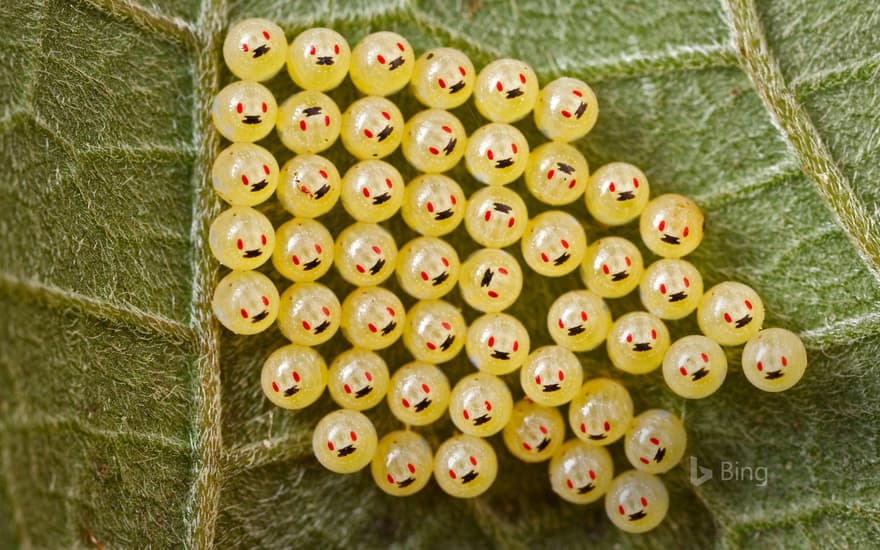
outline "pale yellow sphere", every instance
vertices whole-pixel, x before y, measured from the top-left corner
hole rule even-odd
[[[529,145],[523,134],[516,128],[507,124],[491,123],[477,129],[469,138],[465,156],[465,162],[468,170],[475,179],[482,183],[490,185],[506,185],[521,176],[525,170],[529,156]]]
[[[704,215],[696,203],[687,197],[676,194],[664,194],[653,199],[645,208],[641,215],[639,226],[641,237],[646,246],[657,255],[667,258],[680,258],[690,253],[700,245],[704,231]]]
[[[449,177],[439,174],[425,174],[415,178],[406,185],[401,211],[402,217],[408,226],[422,235],[439,237],[448,234],[458,227],[464,218],[467,202],[463,192],[459,184]]]
[[[244,80],[263,81],[270,79],[277,74],[284,64],[287,41],[282,29],[272,21],[259,18],[250,18],[237,23],[229,29],[223,44],[223,57],[228,68],[234,75]]]
[[[579,360],[572,352],[561,346],[543,346],[533,351],[528,357],[522,367],[520,374],[521,387],[526,395],[539,405],[550,407],[560,406],[571,401],[583,384],[583,370]]]
[[[723,346],[734,346],[742,344],[756,336],[761,329],[765,315],[764,305],[758,294],[751,287],[737,282],[727,281],[718,284],[706,291],[697,309],[697,320],[702,333]]]
[[[469,99],[473,92],[476,76],[476,72],[472,63],[466,55],[458,49],[443,47],[429,50],[424,53],[416,60],[411,82],[411,89],[417,100],[427,107],[442,109],[452,109],[461,105]]]
[[[478,372],[464,377],[455,385],[450,396],[449,411],[450,417],[457,428],[464,433],[480,437],[487,437],[499,432],[506,425],[510,418],[513,405],[512,395],[506,384],[500,378],[486,373]]]
[[[313,433],[312,443],[314,455],[324,467],[334,472],[344,474],[359,471],[372,461],[377,447],[377,433],[372,423],[362,412],[343,409],[329,413],[319,421]]]
[[[720,388],[726,377],[728,368],[726,356],[723,350],[716,342],[702,335],[691,335],[680,339],[673,343],[665,354],[663,362],[663,375],[667,385],[673,392],[685,398],[694,399],[704,398],[712,394]]]
[[[488,313],[476,319],[468,329],[466,350],[471,363],[480,370],[495,375],[507,374],[514,371],[524,363],[530,352],[530,337],[524,325],[516,318],[510,315],[502,313]]]
[[[696,309],[702,297],[703,291],[703,283],[701,274],[691,263],[680,259],[662,259],[651,264],[645,271],[640,284],[640,294],[641,302],[650,313],[662,319],[669,320],[676,320],[686,317]]]
[[[493,483],[497,475],[498,468],[496,455],[491,445],[481,438],[469,435],[458,435],[444,441],[436,451],[434,463],[434,477],[441,489],[449,495],[459,498],[473,498],[485,492]]]
[[[405,38],[396,33],[385,31],[373,33],[364,37],[354,48],[351,55],[350,77],[356,88],[366,95],[385,96],[395,93],[408,84],[413,73],[415,60],[413,48]]]
[[[374,481],[379,488],[386,493],[393,496],[408,496],[416,493],[425,487],[431,478],[433,470],[433,455],[429,444],[425,438],[414,432],[399,430],[385,435],[378,443],[375,455],[371,464],[371,473]]]
[[[261,387],[265,395],[273,404],[286,409],[301,409],[314,403],[322,394],[326,385],[328,372],[324,360],[318,352],[311,348],[294,344],[290,344],[274,351],[263,364],[261,375]]]
[[[394,416],[404,424],[418,426],[430,424],[439,419],[447,410],[451,391],[448,379],[439,368],[431,364],[415,361],[398,368],[393,375],[390,382],[390,387],[387,397],[389,408]]]
[[[357,286],[375,286],[386,280],[394,271],[397,259],[398,251],[395,241],[391,233],[379,225],[359,222],[344,229],[338,236],[335,244],[334,261],[337,270],[345,280]]]
[[[547,320],[547,327],[551,337],[557,344],[570,350],[578,352],[591,350],[599,346],[605,339],[612,325],[612,320],[609,308],[599,296],[587,290],[579,290],[565,293],[555,300],[548,311]]]
[[[458,355],[465,344],[467,329],[464,317],[458,309],[449,303],[442,300],[423,300],[416,303],[407,313],[407,320],[403,335],[404,344],[416,360],[437,364],[448,362]]]
[[[315,218],[327,213],[337,204],[341,191],[341,178],[334,164],[324,157],[317,155],[297,155],[291,159],[282,167],[277,192],[277,196],[282,206],[294,216],[306,218]]]
[[[215,316],[224,327],[237,334],[247,335],[259,333],[270,327],[276,320],[279,309],[279,297],[277,289],[270,279],[261,273],[254,271],[233,271],[218,282],[212,301],[212,308]]]
[[[480,113],[490,121],[509,123],[519,120],[526,116],[534,108],[539,92],[539,83],[536,74],[528,64],[519,60],[506,58],[494,61],[482,69],[477,77],[474,88],[474,103]]]
[[[565,436],[565,424],[561,413],[555,408],[538,405],[527,397],[515,403],[510,420],[502,432],[504,443],[512,455],[525,462],[534,463],[549,460],[562,444]]]
[[[358,348],[352,348],[339,354],[331,363],[328,375],[328,390],[334,401],[342,408],[362,411],[373,407],[380,403],[386,396],[389,386],[389,373],[386,362],[375,352]]]
[[[549,475],[553,491],[567,501],[577,504],[586,504],[596,501],[604,495],[611,483],[614,472],[614,467],[612,459],[608,451],[603,447],[594,446],[577,439],[569,439],[555,453],[549,465]]]
[[[379,159],[386,157],[395,151],[400,144],[403,136],[404,119],[398,107],[390,101],[382,97],[370,96],[358,100],[350,104],[342,116],[341,138],[344,146],[347,151],[360,160]]]
[[[334,292],[320,283],[308,282],[293,284],[281,294],[278,318],[278,327],[282,334],[294,343],[309,346],[316,346],[329,340],[339,330],[341,319],[341,306]]]
[[[754,337],[747,342],[743,350],[742,363],[743,372],[750,383],[761,390],[769,392],[777,392],[787,390],[799,382],[805,371],[807,364],[807,356],[805,347],[797,335],[787,330],[779,328],[769,328],[761,331]]]
[[[586,253],[587,245],[586,234],[582,226],[574,216],[561,211],[546,211],[531,219],[526,226],[521,242],[521,250],[526,263],[538,274],[548,277],[559,277],[572,272],[580,266]]]
[[[358,163],[348,169],[342,180],[341,200],[344,208],[353,218],[361,222],[376,223],[389,219],[399,210],[404,198],[404,181],[399,171],[392,165],[386,162],[378,160],[367,160]]]
[[[281,106],[278,112],[277,129],[280,140],[288,148],[298,154],[314,154],[322,152],[332,146],[339,136],[342,120],[341,114],[338,107],[330,97],[318,91],[312,90],[305,90],[289,97]]]
[[[585,192],[585,200],[588,211],[598,221],[606,225],[616,226],[625,224],[637,218],[645,208],[648,203],[650,191],[649,183],[643,172],[631,164],[620,162],[613,162],[600,167],[591,176]]]
[[[592,243],[588,248],[580,270],[580,275],[586,287],[591,291],[604,298],[618,298],[626,295],[638,286],[644,271],[642,255],[636,246],[628,240],[620,237],[605,237]]]
[[[262,214],[253,208],[245,206],[232,206],[218,215],[212,223],[209,232],[209,245],[215,258],[222,264],[234,270],[252,270],[262,265],[271,257],[275,244],[275,231],[270,221]]]
[[[263,202],[275,193],[279,178],[279,166],[274,156],[264,148],[252,143],[233,143],[218,155],[212,166],[212,184],[219,197],[231,205],[246,206],[253,206]]]
[[[653,475],[635,470],[630,470],[621,474],[613,480],[605,496],[605,508],[607,516],[617,528],[630,533],[643,533],[651,530],[659,525],[665,517],[668,510],[669,500],[668,492],[662,481]]]
[[[292,80],[300,87],[306,90],[328,91],[337,87],[343,81],[349,70],[351,59],[351,51],[348,43],[339,33],[327,28],[311,28],[300,33],[291,43],[286,56],[287,70]]]
[[[464,222],[467,232],[474,241],[483,246],[491,248],[502,248],[512,245],[522,237],[528,222],[528,212],[524,201],[517,193],[504,187],[494,185],[483,188],[472,194],[468,201]]]
[[[402,151],[408,162],[419,171],[427,173],[441,173],[453,169],[464,155],[467,142],[467,133],[461,122],[452,114],[442,109],[430,109],[418,113],[406,122],[402,143]]]
[[[485,248],[472,253],[462,265],[459,280],[459,286],[463,299],[472,307],[483,312],[498,312],[504,310],[515,302],[520,295],[523,283],[522,271],[516,259],[510,254],[502,250],[490,248]]]
[[[307,218],[294,218],[281,225],[275,232],[275,248],[272,255],[273,264],[280,274],[295,282],[312,282],[323,276],[330,268],[333,262],[334,252],[334,242],[332,236],[323,224]]]
[[[264,86],[256,82],[248,81],[235,81],[223,88],[215,97],[212,108],[212,115],[213,123],[218,132],[230,141],[235,142],[255,142],[267,136],[275,125],[278,110],[276,100],[270,91]]]
[[[545,136],[552,140],[566,142],[573,141],[582,137],[590,131],[596,123],[598,115],[598,102],[594,92],[585,82],[569,77],[563,77],[550,82],[539,92],[534,109],[534,118],[537,127]]]
[[[435,237],[418,237],[406,243],[400,250],[397,257],[396,271],[397,279],[404,291],[416,298],[424,300],[440,298],[452,290],[458,281],[461,265],[455,249],[445,240]]]
[[[670,338],[668,330],[663,322],[655,316],[645,312],[632,312],[622,316],[615,321],[607,337],[607,349],[608,355],[615,367],[631,374],[644,374],[650,372],[659,367],[670,344]]]
[[[579,150],[572,146],[565,143],[555,142],[548,142],[531,151],[524,174],[526,186],[535,198],[549,205],[564,205],[573,202],[583,194],[589,179],[589,168],[586,160]]]
[[[684,455],[687,445],[687,435],[683,422],[668,411],[661,409],[651,409],[635,417],[630,429],[625,436],[624,443],[625,454],[632,465],[638,470],[653,474],[663,474],[678,465]]]
[[[611,444],[623,436],[630,426],[633,416],[633,403],[628,391],[621,383],[607,378],[595,378],[585,383],[572,400],[569,406],[569,424],[577,437],[588,443],[603,446]]]
[[[406,313],[403,305],[394,293],[383,288],[377,287],[357,288],[347,296],[342,305],[342,321],[341,326],[344,335],[353,345],[371,350],[384,349],[398,340],[402,333],[406,318]]]

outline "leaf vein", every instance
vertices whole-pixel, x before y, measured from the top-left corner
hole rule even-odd
[[[170,17],[160,13],[156,10],[141,5],[131,0],[84,0],[90,5],[114,17],[130,21],[148,32],[162,36],[170,41],[180,43],[186,46],[192,47],[196,45],[196,31],[192,24],[178,17]]]

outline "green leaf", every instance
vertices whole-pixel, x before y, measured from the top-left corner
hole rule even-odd
[[[0,164],[4,169],[0,193],[0,312],[0,545],[32,547],[379,547],[584,546],[870,546],[880,537],[880,472],[878,466],[880,315],[880,132],[880,104],[876,84],[880,62],[875,6],[856,0],[725,0],[719,5],[686,0],[570,2],[284,1],[12,0],[0,12]],[[463,49],[479,66],[502,55],[530,61],[544,82],[564,73],[590,81],[599,96],[601,115],[594,131],[577,144],[594,167],[611,160],[627,160],[645,169],[655,193],[677,191],[693,196],[707,212],[707,238],[692,258],[709,284],[733,278],[758,288],[768,308],[767,324],[799,331],[808,345],[810,364],[803,382],[785,394],[765,394],[750,386],[740,372],[739,349],[728,350],[732,373],[719,393],[702,401],[685,401],[667,391],[658,372],[636,378],[611,371],[602,351],[583,355],[588,376],[608,374],[626,382],[639,409],[665,406],[681,415],[690,433],[689,455],[715,475],[699,487],[689,481],[689,459],[663,477],[672,492],[669,516],[658,529],[640,537],[623,534],[609,524],[600,505],[578,507],[561,502],[548,487],[545,465],[525,465],[510,458],[498,436],[490,440],[500,456],[500,478],[486,496],[467,502],[446,497],[434,484],[409,499],[393,499],[375,488],[367,472],[342,477],[323,470],[310,455],[310,431],[321,416],[334,408],[328,397],[299,413],[274,408],[260,394],[259,372],[263,359],[284,340],[276,330],[250,338],[232,336],[211,319],[209,301],[218,270],[206,245],[207,227],[219,208],[207,174],[221,144],[206,113],[212,97],[231,77],[222,65],[220,48],[227,23],[254,15],[276,19],[290,37],[313,25],[333,26],[353,43],[369,32],[390,28],[407,36],[418,51],[445,44]],[[512,312],[528,322],[536,345],[550,341],[541,319],[555,295],[580,285],[575,275],[552,281],[533,277]],[[382,433],[399,427],[383,404],[368,413]],[[448,420],[421,430],[435,446],[453,431]],[[568,209],[585,220],[591,241],[609,232],[591,222],[579,202]],[[284,72],[268,84],[281,100],[295,90]],[[724,476],[749,469],[767,471],[766,484]],[[400,344],[383,353],[393,368],[409,359]],[[481,123],[473,106],[456,110],[470,131]],[[454,380],[472,368],[462,356],[445,369]],[[475,248],[461,229],[450,237],[463,255]],[[346,346],[339,335],[320,349],[329,360]],[[616,315],[640,305],[632,295],[611,305]],[[291,156],[273,136],[266,142],[282,163]],[[672,325],[674,337],[696,331],[693,319]],[[333,95],[344,106],[356,95],[348,83]],[[264,208],[276,224],[288,217],[274,202]],[[413,235],[397,218],[388,224],[403,241]],[[329,155],[344,168],[352,163],[338,144]],[[325,220],[336,231],[351,221],[341,212]],[[532,122],[519,124],[533,143],[542,141]],[[460,168],[454,173],[469,192],[478,187]],[[400,96],[405,115],[420,109],[412,99]],[[351,288],[332,276],[327,283],[342,295]],[[626,460],[615,446],[615,465],[623,470]],[[637,239],[635,227],[618,232]]]

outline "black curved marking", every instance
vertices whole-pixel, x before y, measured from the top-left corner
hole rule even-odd
[[[512,158],[506,158],[498,160],[495,164],[495,168],[502,169],[511,166],[514,162]]]
[[[330,186],[327,184],[323,184],[313,195],[313,200],[317,200],[321,198],[327,194],[330,190]]]
[[[666,452],[666,448],[662,447],[659,447],[653,459],[655,463],[659,463],[664,459]]]
[[[432,279],[432,286],[438,286],[444,282],[449,278],[449,273],[448,271],[444,271]]]
[[[595,489],[595,485],[591,482],[590,482],[583,486],[577,488],[576,491],[579,494],[585,494]]]
[[[447,156],[451,154],[455,148],[457,144],[457,139],[455,138],[450,138],[450,139],[447,144],[444,148],[445,156]]]
[[[453,216],[453,209],[445,209],[447,210],[438,211],[434,216],[435,220],[440,221],[445,220]]]
[[[607,438],[607,434],[601,433],[603,434],[588,434],[588,438],[591,440],[603,440]]]
[[[269,52],[271,48],[266,44],[265,44],[256,48],[253,53],[252,57],[256,59]]]
[[[358,390],[355,394],[355,398],[359,399],[369,394],[373,391],[373,387],[369,385],[368,385]]]
[[[575,112],[576,119],[580,119],[584,114],[587,108],[587,106],[584,102],[580,102],[580,103],[578,107]]]
[[[629,275],[630,274],[626,271],[619,271],[621,272],[614,273],[612,276],[611,280],[614,281],[620,281],[626,279]]]
[[[261,117],[260,115],[247,115],[240,121],[244,124],[259,124],[262,122]]]
[[[785,373],[781,370],[776,370],[778,371],[768,372],[765,375],[765,379],[770,380],[781,378],[784,374]]]
[[[510,353],[508,352],[493,349],[491,356],[493,358],[501,360],[510,360]]]
[[[641,343],[637,343],[632,347],[633,351],[639,352],[644,351],[648,351],[652,349],[651,343],[647,342],[639,342]]]
[[[469,472],[466,475],[461,478],[461,483],[466,484],[472,481],[477,478],[479,474],[473,470]]]
[[[284,395],[286,397],[290,397],[294,395],[299,392],[301,388],[298,386],[292,386],[286,389],[285,388]]]
[[[318,65],[322,65],[329,66],[334,64],[335,62],[334,58],[331,56],[319,56],[316,61],[317,66]]]
[[[741,328],[747,325],[752,321],[752,317],[748,314],[746,314],[746,315],[736,321],[736,325],[735,323],[736,328]]]
[[[583,325],[578,325],[571,327],[569,327],[567,331],[568,336],[575,336],[585,332]]]
[[[248,250],[244,252],[243,257],[246,258],[254,258],[258,257],[262,255],[262,251],[259,249],[251,249],[253,250]]]
[[[661,241],[662,241],[669,244],[676,245],[680,244],[680,238],[667,234],[664,233],[662,238],[661,236]]]
[[[474,417],[473,424],[475,426],[479,426],[483,424],[488,423],[493,418],[487,413],[475,418]]]
[[[251,192],[257,192],[263,189],[268,185],[268,181],[265,179],[263,179],[251,186]]]
[[[401,56],[393,60],[389,63],[389,71],[392,71],[403,65],[405,63],[405,59]]]
[[[491,269],[487,268],[484,273],[480,285],[481,287],[485,287],[489,286],[493,278],[494,273]]]
[[[559,384],[555,383],[553,384],[544,384],[543,387],[542,391],[548,393],[558,391],[561,389]]]
[[[493,206],[494,210],[502,213],[509,214],[512,210],[512,206],[503,203],[495,202],[494,201]]]
[[[506,98],[509,99],[513,99],[520,96],[524,95],[524,93],[520,87],[519,87],[506,91]]]
[[[355,446],[350,444],[342,448],[337,451],[337,456],[340,457],[344,457],[354,453],[356,450]]]
[[[372,201],[372,205],[380,205],[390,200],[391,196],[389,192],[384,192],[374,197]]]
[[[544,438],[541,442],[536,448],[538,452],[542,452],[543,451],[548,447],[552,440],[548,438]]]
[[[314,328],[313,333],[316,335],[320,334],[324,332],[329,328],[331,324],[329,320],[324,320],[324,321]]]
[[[465,80],[464,82],[463,80],[458,82],[450,87],[449,92],[450,94],[454,94],[462,90],[465,86]]]
[[[393,131],[393,126],[388,125],[379,132],[377,136],[377,141],[382,142],[390,136]]]
[[[570,175],[574,173],[574,167],[568,164],[561,162],[557,162],[557,167],[560,171]]]
[[[421,400],[421,401],[417,403],[414,407],[415,412],[420,412],[424,410],[429,406],[432,404],[432,400],[426,397]]]
[[[444,340],[442,344],[440,345],[440,349],[443,351],[447,351],[455,341],[455,335],[453,334],[449,334]]]
[[[383,258],[379,258],[373,265],[370,269],[371,275],[375,275],[380,272],[385,265],[387,261]]]
[[[303,266],[304,271],[309,271],[318,267],[321,263],[321,259],[320,258],[316,258],[312,260],[308,261]]]
[[[396,322],[392,320],[382,329],[382,334],[383,336],[388,334],[394,330],[396,328],[397,324]]]
[[[697,381],[703,378],[709,374],[709,371],[704,367],[700,367],[698,370],[691,374],[692,381]]]
[[[628,517],[630,521],[634,521],[639,520],[643,518],[647,515],[646,511],[644,509],[629,515]]]
[[[682,291],[670,295],[668,299],[669,302],[672,303],[677,302],[683,300],[687,298],[687,296],[686,292]]]
[[[318,106],[313,106],[315,107],[310,107],[303,109],[303,113],[304,113],[306,117],[316,116],[321,114],[322,110],[322,107]]]
[[[251,321],[252,323],[256,323],[265,319],[269,314],[268,310],[264,310],[259,314],[253,317]]]
[[[619,192],[616,200],[619,201],[624,201],[631,200],[635,198],[634,192],[632,191],[622,191],[624,192]]]
[[[415,482],[415,478],[411,477],[408,477],[407,479],[397,482],[397,484],[399,488],[403,488],[407,487],[413,483]]]
[[[564,252],[554,260],[554,265],[558,266],[563,264],[567,262],[570,258],[571,257],[569,253],[568,252]]]

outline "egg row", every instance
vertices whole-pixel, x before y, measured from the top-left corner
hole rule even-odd
[[[463,52],[449,47],[429,49],[417,59],[409,42],[399,34],[385,31],[367,35],[352,49],[340,34],[328,28],[312,28],[301,33],[288,45],[283,30],[272,22],[264,19],[248,19],[238,23],[229,30],[223,45],[224,59],[231,72],[245,81],[264,81],[274,77],[286,63],[290,78],[305,91],[324,92],[339,86],[347,74],[358,90],[369,96],[385,96],[398,92],[409,83],[413,94],[421,103],[431,108],[450,109],[464,104],[473,93],[477,110],[488,119],[497,122],[511,122],[521,119],[534,109],[536,125],[551,139],[570,141],[585,135],[595,124],[598,114],[597,99],[591,88],[584,83],[572,78],[560,78],[540,90],[537,76],[527,63],[513,59],[500,59],[489,64],[477,74],[471,61]]]

